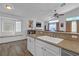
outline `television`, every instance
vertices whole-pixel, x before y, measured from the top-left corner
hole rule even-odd
[[[36,25],[36,27],[41,27],[41,23],[39,22],[37,22]]]

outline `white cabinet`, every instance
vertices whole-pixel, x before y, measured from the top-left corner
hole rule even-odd
[[[31,42],[28,36],[27,39],[27,48],[30,52],[31,50]]]
[[[36,45],[35,43],[36,51],[36,56],[44,56],[45,52],[44,50],[44,46],[45,44],[43,42],[36,39],[35,41]]]
[[[37,54],[35,54],[39,56],[41,54],[43,56],[60,56],[61,54],[61,48],[55,46],[42,41],[38,40],[36,40],[35,44],[36,42],[36,47],[35,45],[37,53]],[[41,51],[38,53],[39,49]],[[38,44],[39,48],[37,46]]]
[[[57,47],[53,45],[45,43],[47,44],[45,44],[46,48],[45,46],[46,51],[50,52],[51,51],[50,55],[51,53],[54,57],[54,55],[59,56],[61,56],[61,48]]]
[[[53,51],[47,48],[45,50],[45,54],[43,55],[48,56],[56,56],[54,52],[53,54]]]
[[[35,54],[35,43],[34,38],[28,37],[27,40],[27,48],[34,56]]]
[[[38,45],[36,45],[36,54],[34,55],[39,56],[43,56],[43,50],[42,46]]]
[[[33,55],[38,56],[60,56],[61,54],[61,48],[55,46],[47,43],[39,40],[37,39],[31,38],[33,37],[28,37],[27,42],[27,48]]]

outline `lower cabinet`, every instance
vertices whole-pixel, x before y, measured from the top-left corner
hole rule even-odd
[[[34,46],[36,47],[36,54],[34,55],[39,56],[43,56],[44,52],[44,51],[42,47],[43,46],[38,45]]]
[[[45,50],[45,54],[43,55],[48,56],[56,56],[51,50],[46,48]]]
[[[28,37],[27,40],[27,48],[33,56],[34,54],[35,56],[35,43],[34,38]]]
[[[61,56],[61,48],[55,46],[42,41],[40,41],[40,40],[29,37],[28,36],[27,43],[27,47],[30,52],[35,56]]]

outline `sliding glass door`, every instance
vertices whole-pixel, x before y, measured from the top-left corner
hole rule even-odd
[[[50,23],[49,26],[49,31],[55,32],[57,30],[56,27],[56,23]]]

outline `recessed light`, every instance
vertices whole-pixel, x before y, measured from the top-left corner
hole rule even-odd
[[[7,8],[5,9],[11,10],[13,8],[11,7],[13,6],[9,5],[4,6]]]

